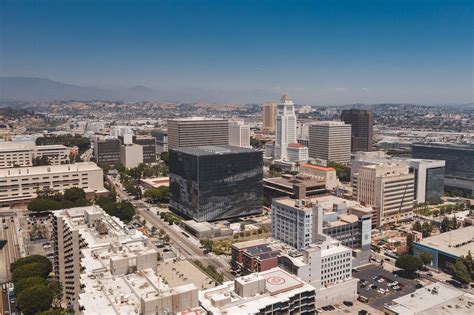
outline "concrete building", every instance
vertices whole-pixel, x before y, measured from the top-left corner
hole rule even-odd
[[[316,294],[316,304],[318,308],[327,305],[342,303],[344,301],[352,301],[356,299],[357,295],[357,284],[358,280],[352,277],[352,268],[351,249],[340,244],[340,242],[330,238],[323,238],[317,244],[312,244],[307,248],[299,252],[291,251],[279,257],[279,266],[285,270],[301,279],[315,288]]]
[[[162,186],[169,186],[169,177],[156,177],[152,178],[144,178],[140,179],[140,185],[145,189],[151,189],[158,188]]]
[[[125,167],[130,168],[134,168],[145,161],[143,159],[144,155],[143,150],[143,146],[133,143],[133,136],[130,134],[126,134],[123,139],[123,143],[120,147],[120,161]]]
[[[345,124],[344,122],[330,121],[322,121],[314,123],[309,126],[309,155],[311,158],[320,159],[328,162],[331,161],[344,164],[348,164],[350,161],[351,147],[351,125]]]
[[[16,166],[33,166],[35,158],[47,157],[50,164],[53,165],[57,165],[69,163],[69,159],[70,149],[63,145],[47,145],[37,146],[34,141],[24,141],[20,142],[0,142],[0,168],[8,168]]]
[[[200,240],[207,240],[211,239],[216,238],[228,237],[233,235],[233,230],[227,226],[224,226],[223,224],[204,222],[197,222],[193,220],[180,220],[180,226],[185,230],[195,237]]]
[[[229,124],[227,119],[217,119],[193,117],[191,118],[170,119],[167,123],[168,127],[168,145],[169,149],[174,149],[182,147],[207,146],[212,145],[228,145],[229,141]]]
[[[274,238],[299,250],[307,248],[313,243],[317,243],[323,234],[332,237],[353,250],[354,265],[359,265],[369,262],[371,239],[372,215],[373,210],[371,208],[362,206],[357,201],[347,200],[333,196],[320,196],[301,200],[288,198],[274,199],[272,203],[272,230]]]
[[[279,268],[274,268],[267,271],[252,274],[238,278],[233,281],[229,281],[214,288],[203,290],[199,292],[199,301],[201,306],[210,314],[286,314],[292,313],[297,314],[315,314],[315,289],[300,279]]]
[[[379,165],[391,162],[405,164],[409,166],[409,171],[414,174],[414,185],[415,201],[418,203],[422,203],[437,200],[444,195],[444,183],[445,161],[395,157],[391,157],[383,151],[375,151],[371,152],[359,152],[352,155],[351,160],[351,174],[357,174],[363,165]]]
[[[142,161],[143,159],[143,163],[155,163],[156,161],[156,141],[154,137],[146,135],[135,135],[137,136],[133,136],[133,143],[142,146],[143,156]]]
[[[155,139],[156,147],[156,154],[160,154],[164,152],[168,152],[168,135],[167,130],[152,130],[151,133],[151,137],[152,135]]]
[[[425,238],[418,242],[413,242],[413,250],[415,254],[418,254],[424,252],[431,254],[432,258],[431,267],[442,270],[449,271],[449,264],[454,264],[460,256],[466,256],[469,251],[474,254],[474,226],[468,226],[437,235]]]
[[[271,178],[263,178],[264,193],[266,197],[270,199],[280,197],[290,197],[298,199],[303,199],[307,197],[324,194],[328,192],[327,186],[328,182],[320,178],[314,178],[303,174],[297,175],[290,175],[286,174],[281,177]]]
[[[472,306],[474,302],[474,295],[468,293],[462,290],[447,285],[440,282],[437,282],[418,289],[414,292],[393,300],[392,302],[384,306],[384,314],[389,315],[426,315],[433,314],[456,315],[467,315],[472,314]]]
[[[409,167],[405,164],[400,164],[388,163],[377,165],[367,165],[362,167],[357,173],[353,174],[352,179],[353,195],[356,200],[364,204],[372,206],[375,211],[374,221],[376,226],[392,225],[402,221],[411,220],[413,214],[414,194],[414,175],[409,172]]]
[[[4,169],[0,169],[0,205],[11,205],[15,203],[20,203],[35,198],[37,190],[41,190],[49,188],[62,193],[66,188],[76,187],[83,188],[88,196],[92,196],[96,194],[106,194],[107,192],[103,184],[103,170],[94,163],[90,162],[83,162],[74,164],[28,167]]]
[[[230,121],[229,124],[229,145],[247,148],[251,148],[250,143],[250,127],[249,125],[245,125],[243,121]]]
[[[261,212],[263,196],[262,182],[263,176],[263,165],[262,152],[250,149],[225,145],[215,146],[186,147],[175,149],[170,149],[169,156],[170,188],[170,207],[176,211],[199,222],[208,221],[254,214]]]
[[[74,307],[75,311],[84,314],[126,314],[130,313],[143,314],[163,314],[174,313],[198,306],[197,288],[194,284],[171,289],[158,278],[155,272],[157,264],[157,251],[153,247],[148,247],[145,236],[136,230],[127,228],[120,220],[107,214],[99,206],[89,206],[56,211],[53,212],[53,221],[52,239],[54,251],[54,269],[56,280],[62,284],[65,301]]]
[[[446,162],[445,169],[445,189],[448,191],[455,191],[460,192],[467,196],[474,196],[474,144],[433,143],[414,143],[412,146],[412,158],[423,159],[443,160]]]
[[[262,113],[262,120],[263,122],[262,131],[268,133],[274,133],[276,128],[276,126],[277,104],[274,102],[267,102],[263,104]]]
[[[352,152],[363,151],[372,151],[373,131],[373,127],[374,119],[372,111],[357,109],[350,109],[348,110],[343,110],[341,114],[341,121],[343,121],[347,124],[351,125],[351,148]]]
[[[286,94],[284,94],[281,99],[278,105],[278,109],[276,119],[276,133],[275,138],[274,157],[275,159],[288,160],[288,145],[293,143],[297,143],[296,135],[296,122],[297,120],[294,108],[294,104],[291,98]]]
[[[97,164],[113,164],[120,163],[120,150],[121,144],[119,138],[113,138],[109,137],[99,138],[97,137],[94,144],[94,152],[95,160]]]
[[[326,189],[331,190],[337,187],[340,183],[337,177],[336,170],[330,167],[325,167],[309,164],[302,164],[299,168],[299,173],[303,175],[309,176],[312,178],[320,180],[326,182]]]

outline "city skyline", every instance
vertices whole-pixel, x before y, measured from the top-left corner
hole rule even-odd
[[[86,87],[112,88],[144,86],[176,96],[176,101],[206,101],[254,103],[277,99],[284,92],[288,92],[300,104],[405,103],[438,104],[472,103],[473,99],[472,60],[472,3],[468,1],[417,1],[367,1],[308,2],[228,1],[182,2],[162,1],[158,3],[146,1],[133,4],[129,1],[110,2],[44,1],[3,1],[1,13],[4,31],[0,32],[1,41],[0,68],[3,76],[39,77]]]

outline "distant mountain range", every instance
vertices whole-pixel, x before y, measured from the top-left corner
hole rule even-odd
[[[29,102],[40,101],[73,100],[82,101],[99,100],[122,101],[160,101],[183,102],[194,102],[199,101],[223,103],[234,102],[248,102],[249,97],[256,100],[267,99],[268,95],[265,91],[256,89],[249,91],[223,90],[187,89],[178,90],[166,89],[153,89],[143,86],[137,86],[122,88],[107,88],[87,87],[69,84],[42,78],[16,77],[0,77],[0,101],[6,101],[10,102],[19,101],[25,101]]]

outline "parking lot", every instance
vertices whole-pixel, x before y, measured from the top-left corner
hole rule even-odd
[[[378,266],[372,265],[363,268],[357,272],[353,273],[353,276],[360,279],[358,289],[359,295],[367,298],[368,300],[367,304],[378,310],[383,310],[385,303],[390,303],[392,300],[415,291],[418,281],[416,280],[403,278],[393,273],[391,273]],[[392,282],[399,283],[395,285],[391,285]]]

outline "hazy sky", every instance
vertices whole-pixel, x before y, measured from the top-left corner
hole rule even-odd
[[[252,102],[256,91],[271,99],[276,99],[287,90],[298,103],[325,104],[391,102],[442,103],[473,102],[473,0],[438,0],[294,1],[234,1],[230,0],[208,1],[174,1],[66,0],[0,0],[0,76],[23,76],[47,78],[73,84],[102,87],[144,85],[152,88],[230,90],[248,93],[248,102]]]

